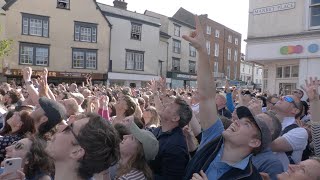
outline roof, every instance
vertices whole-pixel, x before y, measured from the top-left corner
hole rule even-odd
[[[108,5],[100,3],[97,3],[101,10],[105,16],[109,16],[117,18],[125,19],[139,22],[143,24],[146,24],[159,27],[161,26],[160,19],[158,18],[147,15],[134,12],[118,8]]]
[[[18,1],[16,0],[5,0],[6,4],[1,8],[6,11],[9,10],[10,7],[16,2]],[[111,27],[112,27],[111,23],[109,21],[103,14],[99,6],[98,5],[98,4],[96,0],[91,0],[95,3],[97,10],[98,8],[101,14],[107,22],[110,28]]]
[[[165,38],[168,39],[172,37],[168,34],[162,31],[160,31],[160,36]]]
[[[194,16],[195,16],[194,14],[181,7],[180,8],[175,14],[174,14],[172,18],[169,18],[174,21],[176,20],[176,21],[181,23],[192,28],[195,28],[195,20]]]

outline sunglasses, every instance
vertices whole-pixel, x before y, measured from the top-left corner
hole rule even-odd
[[[14,146],[14,149],[17,150],[22,150],[24,146],[24,144],[20,142],[15,141],[10,145]]]
[[[283,100],[289,103],[292,103],[295,107],[295,108],[299,109],[293,98],[289,96],[286,96],[282,97]]]
[[[65,127],[66,128],[61,131],[67,133],[71,132],[71,133],[75,138],[78,144],[80,145],[80,142],[78,136],[74,133],[73,128],[73,123],[69,125]]]

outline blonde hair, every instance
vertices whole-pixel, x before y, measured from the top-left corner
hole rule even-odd
[[[151,106],[146,109],[144,110],[150,112],[152,116],[150,121],[147,125],[146,123],[145,126],[152,125],[154,124],[155,125],[158,127],[160,123],[160,117],[155,107]]]

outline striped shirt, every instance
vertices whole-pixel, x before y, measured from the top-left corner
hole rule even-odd
[[[316,156],[320,156],[320,124],[319,122],[315,122],[313,120],[311,125],[312,131],[312,138],[314,146],[314,151]]]
[[[141,171],[139,171],[135,169],[132,170],[128,173],[124,175],[120,176],[122,177],[117,178],[117,180],[147,180],[143,172]]]

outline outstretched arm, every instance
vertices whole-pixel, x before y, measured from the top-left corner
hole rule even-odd
[[[198,70],[197,79],[198,86],[198,90],[200,97],[200,104],[199,102],[200,107],[199,111],[201,127],[205,130],[212,126],[212,125],[216,123],[217,119],[217,113],[215,100],[216,90],[216,85],[215,85],[212,73],[210,69],[209,57],[207,52],[203,30],[201,26],[200,21],[198,16],[195,17],[196,26],[196,30],[188,36],[184,35],[183,38],[191,43],[197,50],[199,54],[198,67],[197,65]]]

